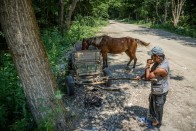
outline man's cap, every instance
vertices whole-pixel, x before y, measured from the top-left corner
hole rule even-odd
[[[152,51],[148,51],[148,55],[153,55],[154,54],[159,55],[163,55],[164,53],[163,49],[161,47],[157,46],[154,47],[150,50]]]

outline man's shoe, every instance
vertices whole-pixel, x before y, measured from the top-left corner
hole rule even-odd
[[[154,126],[156,126],[160,123],[156,120],[152,120],[152,125]]]

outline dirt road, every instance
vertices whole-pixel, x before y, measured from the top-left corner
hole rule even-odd
[[[139,46],[137,50],[137,56],[138,60],[135,71],[133,72],[126,70],[126,65],[129,60],[125,53],[115,55],[109,54],[108,58],[109,60],[109,68],[111,69],[113,77],[134,77],[143,73],[146,60],[150,57],[146,54],[152,47],[157,45],[163,48],[167,58],[169,60],[171,69],[171,84],[166,103],[164,109],[163,124],[160,129],[162,131],[196,131],[196,57],[196,40],[188,37],[184,37],[160,30],[147,28],[141,26],[110,21],[110,25],[104,27],[98,35],[105,34],[114,37],[121,37],[128,36],[152,43],[147,47]],[[146,129],[143,127],[138,127],[137,122],[130,118],[134,115],[141,117],[145,117],[148,110],[148,98],[150,91],[150,82],[139,82],[124,80],[113,81],[113,86],[121,89],[118,91],[107,91],[98,89],[98,91],[92,90],[94,87],[78,87],[76,91],[76,95],[72,97],[65,97],[65,104],[72,114],[74,113],[76,118],[76,123],[70,122],[73,127],[71,130],[82,131],[88,131],[86,130],[95,131],[141,131]],[[102,99],[102,107],[88,108],[84,106],[87,90],[91,90],[91,94],[95,93],[96,99],[98,95]],[[132,62],[130,66],[131,68],[133,63]]]
[[[151,43],[149,48],[139,47],[137,51],[138,62],[141,65],[136,67],[137,68],[144,67],[146,59],[149,57],[146,52],[154,46],[159,46],[163,48],[166,55],[170,63],[171,69],[171,85],[170,89],[165,106],[164,110],[163,125],[160,130],[167,131],[195,131],[196,129],[196,69],[196,39],[194,39],[173,34],[162,30],[146,28],[141,26],[119,23],[110,20],[110,25],[106,27],[102,30],[101,34],[107,34],[114,37],[118,37],[129,36],[140,39],[146,42],[150,42]],[[131,103],[134,105],[140,106],[144,108],[148,108],[148,104],[146,92],[149,92],[150,88],[146,88],[140,92],[137,96],[131,97],[137,101]],[[113,57],[116,61],[121,60],[121,61],[125,59],[128,60],[127,54],[121,54]],[[115,64],[111,59],[110,64]]]

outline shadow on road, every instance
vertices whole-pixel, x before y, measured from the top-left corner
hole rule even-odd
[[[170,79],[174,79],[175,80],[180,81],[184,80],[184,76],[181,76],[177,75],[175,76],[170,76]]]

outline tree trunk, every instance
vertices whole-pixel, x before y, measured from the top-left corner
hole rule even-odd
[[[168,10],[169,5],[168,0],[165,0],[164,7],[164,16],[163,23],[165,24],[167,22]]]
[[[156,0],[156,7],[155,5],[156,14],[158,21],[160,21],[159,12],[158,10],[159,6],[159,0]]]
[[[0,0],[0,19],[3,31],[5,33],[5,37],[11,53],[19,76],[21,80],[22,85],[31,110],[34,117],[37,123],[43,120],[46,120],[47,117],[52,114],[53,118],[50,118],[53,124],[57,127],[57,123],[61,124],[61,127],[63,127],[65,123],[63,122],[64,118],[63,119],[64,115],[55,111],[58,105],[63,110],[62,100],[57,104],[55,97],[55,90],[57,89],[57,85],[54,79],[54,77],[51,71],[50,66],[47,55],[40,37],[39,29],[36,20],[35,15],[32,8],[32,0],[15,0],[17,1],[9,0]],[[63,128],[56,130],[65,130]],[[53,112],[50,115],[49,112]]]
[[[66,19],[66,29],[68,30],[70,28],[71,22],[71,18],[72,14],[75,9],[76,5],[79,0],[72,0],[72,2],[70,6],[68,8]]]
[[[156,4],[155,7],[157,19],[157,25],[159,23],[163,24],[164,22],[163,21],[163,17],[165,14],[163,13],[166,13],[159,10],[162,8],[161,1],[160,0],[156,0]]]
[[[59,0],[59,9],[60,7],[59,12],[59,32],[60,30],[62,37],[64,34],[64,28],[65,28],[64,24],[65,26],[64,21],[64,1],[63,0]]]
[[[177,25],[178,25],[180,16],[181,14],[182,8],[186,0],[172,0],[172,8],[173,22],[175,28]]]

